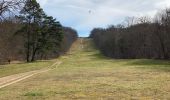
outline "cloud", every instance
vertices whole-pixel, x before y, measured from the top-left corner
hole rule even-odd
[[[168,0],[162,0],[161,2],[157,3],[156,2],[156,7],[159,8],[165,7],[164,8],[170,7],[170,1]]]
[[[40,4],[43,8],[47,3],[48,0],[37,0]]]
[[[164,9],[166,7],[170,6],[170,4],[169,0],[121,0],[38,0],[38,1],[42,6],[47,14],[52,16],[56,18],[65,26],[69,26],[74,28],[79,32],[81,36],[87,36],[94,27],[107,27],[108,25],[121,23],[124,19],[125,17],[130,16],[138,16],[136,17],[143,16],[154,16],[156,12],[160,9]]]

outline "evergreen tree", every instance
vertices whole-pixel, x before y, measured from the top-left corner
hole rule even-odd
[[[40,40],[40,47],[41,47],[40,51],[42,58],[45,54],[46,55],[49,53],[55,53],[59,50],[61,42],[62,42],[63,37],[63,33],[61,24],[54,19],[53,17],[49,16],[45,16],[44,18],[45,20],[43,22],[43,26],[42,24],[41,30],[42,34]]]
[[[41,54],[45,53],[44,51],[48,52],[57,50],[57,48],[60,43],[62,39],[62,27],[58,21],[57,23],[55,18],[54,20],[53,17],[48,17],[40,7],[36,0],[27,0],[23,9],[21,10],[19,18],[20,18],[23,24],[23,28],[17,32],[19,33],[23,33],[24,39],[25,37],[25,42],[26,58],[27,62],[34,61],[35,61],[36,55],[38,56],[37,52],[38,53]]]

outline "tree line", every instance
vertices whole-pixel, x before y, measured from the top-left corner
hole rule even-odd
[[[37,2],[36,0],[4,0],[0,2],[0,55],[0,61],[15,60],[27,60],[25,61],[30,62],[34,61],[38,59],[46,59],[55,58],[64,53],[68,50],[71,45],[77,38],[77,32],[73,29],[62,26],[59,21],[58,21],[51,16],[46,15],[46,14]],[[13,13],[18,13],[17,15]],[[10,15],[11,11],[13,14],[11,14]]]
[[[137,18],[133,17],[129,17],[125,19],[125,24],[113,25],[107,28],[96,28],[91,31],[91,33],[90,37],[93,38],[94,43],[95,43],[97,48],[106,56],[119,59],[166,59],[170,59],[170,9],[166,9],[157,13],[154,18],[144,17]]]

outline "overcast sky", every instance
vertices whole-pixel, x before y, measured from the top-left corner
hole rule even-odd
[[[106,27],[109,25],[117,24],[122,22],[125,18],[125,17],[138,16],[136,17],[143,16],[154,16],[157,11],[161,9],[166,9],[164,8],[170,7],[170,0],[38,0],[38,1],[41,5],[41,6],[48,15],[52,16],[61,22],[62,25],[70,27],[76,29],[79,34],[79,36],[81,36],[85,37],[89,35],[91,30],[96,27]]]

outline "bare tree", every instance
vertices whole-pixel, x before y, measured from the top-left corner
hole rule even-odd
[[[0,18],[1,20],[5,18],[7,13],[12,13],[12,14],[16,13],[16,11],[20,8],[21,8],[24,3],[25,0],[0,0]]]
[[[154,21],[155,25],[155,32],[154,32],[155,34],[154,35],[158,38],[156,39],[160,45],[159,47],[158,47],[162,54],[162,58],[166,59],[170,58],[170,53],[169,55],[170,48],[169,44],[170,42],[169,37],[170,39],[170,33],[169,35],[170,29],[170,9],[167,9],[163,10],[157,13],[157,14]]]
[[[125,24],[128,28],[129,27],[136,24],[136,18],[134,17],[126,17],[125,20]]]
[[[141,24],[146,23],[151,23],[151,18],[147,16],[142,16],[144,17],[139,17],[138,20],[137,24],[138,22],[138,24],[143,23]]]

